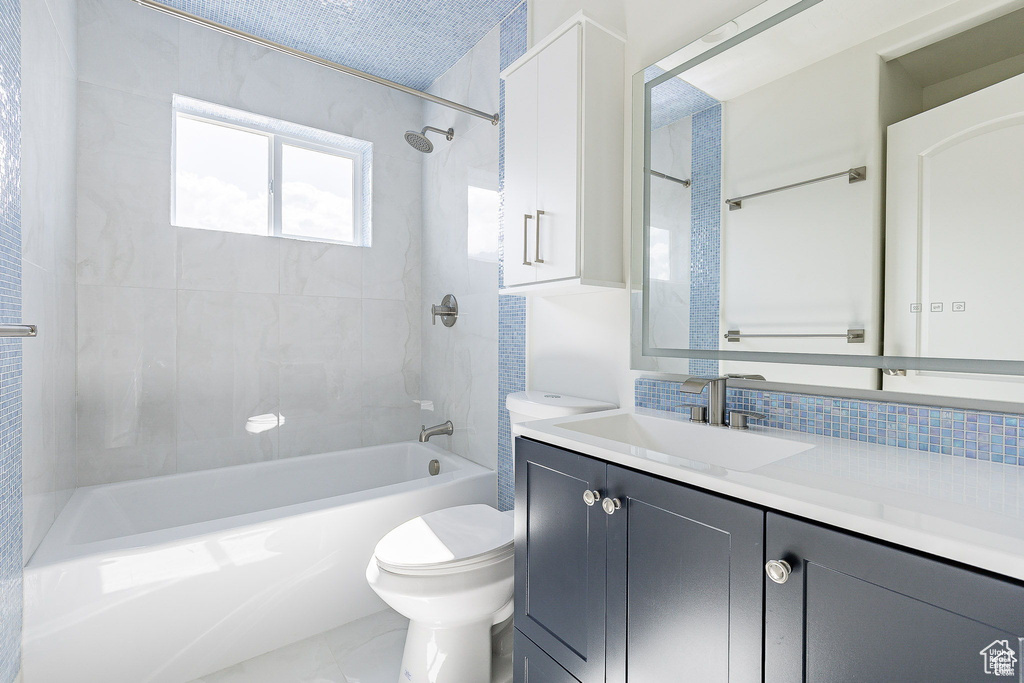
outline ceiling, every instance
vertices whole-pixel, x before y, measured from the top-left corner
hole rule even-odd
[[[467,52],[523,0],[159,0],[164,4],[281,44],[421,90],[425,89]]]

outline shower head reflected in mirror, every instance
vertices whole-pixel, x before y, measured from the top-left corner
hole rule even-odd
[[[433,144],[425,134],[429,131],[444,135],[448,141],[453,140],[455,131],[452,127],[446,130],[439,129],[429,126],[425,126],[420,133],[410,130],[405,133],[405,140],[416,150],[424,153],[428,153],[432,152],[434,148]]]

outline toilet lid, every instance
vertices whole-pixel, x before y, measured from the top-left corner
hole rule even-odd
[[[487,505],[475,504],[443,509],[417,517],[397,527],[383,537],[376,546],[375,556],[380,567],[394,571],[439,568],[449,568],[466,564],[476,564],[484,560],[501,557],[511,553],[513,544],[513,518]]]

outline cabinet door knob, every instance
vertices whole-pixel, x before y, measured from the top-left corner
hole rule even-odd
[[[601,493],[597,490],[586,490],[583,495],[583,500],[587,506],[592,506],[602,498]]]
[[[766,573],[771,580],[778,584],[783,584],[787,582],[791,574],[792,570],[791,566],[786,560],[771,560],[766,563],[765,568]]]
[[[602,507],[605,512],[609,515],[615,514],[613,513],[622,507],[621,501],[617,498],[605,498],[602,502]]]

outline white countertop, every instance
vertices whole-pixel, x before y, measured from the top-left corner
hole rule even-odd
[[[1024,467],[755,426],[749,433],[812,444],[811,449],[750,471],[731,470],[694,461],[559,427],[570,422],[595,418],[596,414],[529,422],[515,426],[519,435],[634,469],[928,553],[1024,581]],[[638,409],[603,412],[603,416],[626,413],[685,420],[677,413]],[[693,429],[714,429],[695,424]]]

